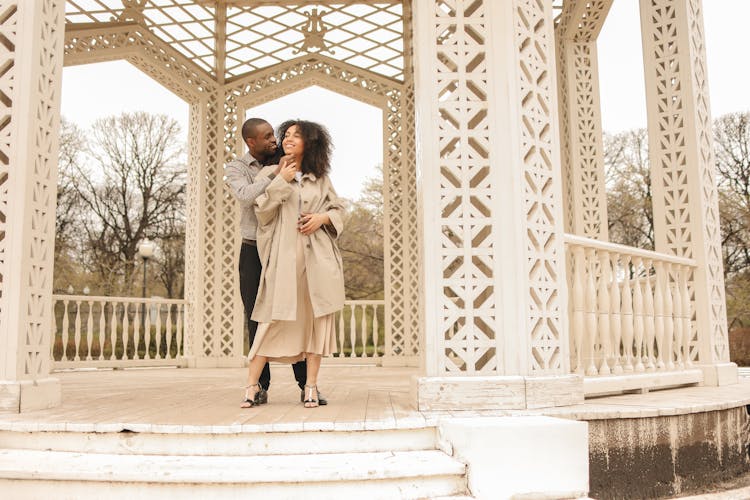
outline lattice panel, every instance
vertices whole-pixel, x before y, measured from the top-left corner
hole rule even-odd
[[[729,361],[725,292],[721,246],[721,238],[718,205],[718,194],[715,173],[715,164],[713,152],[712,125],[707,78],[705,40],[702,9],[702,2],[698,0],[689,0],[688,5],[688,26],[690,30],[689,44],[692,70],[691,74],[695,97],[695,104],[699,169],[699,176],[701,184],[701,200],[700,205],[703,209],[703,224],[707,280],[710,314],[710,333],[712,340],[714,361]]]
[[[7,246],[9,242],[6,236],[6,228],[8,216],[9,194],[8,190],[11,158],[13,154],[11,150],[14,146],[12,111],[17,70],[15,58],[15,46],[17,41],[18,8],[16,3],[10,2],[3,5],[0,9],[0,62],[0,331],[7,331],[8,325],[2,323],[5,317],[7,294],[5,289],[7,281]]]
[[[208,73],[215,74],[215,23],[216,13],[213,7],[202,5],[198,2],[182,0],[66,0],[66,22],[71,23],[90,23],[135,22],[146,26],[161,39],[169,44]]]
[[[226,74],[227,78],[279,64],[308,53],[318,53],[388,77],[403,79],[404,72],[403,49],[403,8],[400,2],[385,2],[373,3],[308,3],[297,5],[266,5],[250,7],[229,7],[227,11]]]
[[[387,291],[390,297],[391,345],[387,347],[389,355],[400,357],[418,355],[419,349],[418,284],[418,257],[416,219],[416,187],[413,118],[413,90],[409,84],[402,85],[356,67],[318,55],[299,59],[254,73],[228,85],[224,106],[226,120],[224,130],[225,153],[227,157],[241,153],[236,151],[238,128],[243,118],[238,111],[284,96],[313,84],[322,85],[334,91],[385,109],[384,136],[387,151],[384,194],[385,218],[388,224],[385,250],[388,262]],[[231,215],[224,222],[224,255],[231,251],[238,224],[236,211],[223,211]]]
[[[62,74],[64,7],[62,0],[43,0],[40,7],[41,21],[37,35],[39,42],[39,51],[33,59],[40,65],[34,75],[36,80],[30,85],[37,98],[32,101],[33,148],[28,160],[34,164],[19,167],[27,169],[33,183],[30,204],[30,236],[25,253],[29,258],[26,274],[22,281],[27,287],[25,300],[28,313],[24,318],[22,341],[23,374],[30,379],[49,374],[49,331],[52,315],[50,298],[55,235],[56,181],[57,176],[60,85]],[[24,8],[37,7],[28,3]]]
[[[596,59],[596,39],[613,0],[569,0],[564,3],[563,11],[557,21],[556,31],[561,119],[562,160],[565,197],[566,226],[570,232],[593,238],[606,240],[608,236],[607,221],[606,191],[604,175],[602,134],[598,82],[598,65]]]
[[[385,76],[404,80],[403,7],[401,1],[320,3],[300,2],[296,5],[283,2],[272,4],[215,6],[212,2],[181,0],[67,0],[66,19],[68,23],[138,23],[146,27],[209,74],[227,79],[285,62],[301,55],[318,53]]]
[[[690,343],[692,359],[704,362],[729,361],[718,208],[718,197],[714,168],[712,133],[705,64],[704,36],[700,1],[690,0],[671,1],[663,0],[643,0],[642,4],[644,37],[648,52],[646,68],[651,74],[654,88],[649,89],[649,143],[657,145],[650,150],[651,165],[654,170],[652,177],[661,180],[654,198],[657,250],[696,259],[705,272],[695,273],[690,283],[692,299],[704,296],[708,304],[694,304],[697,321]],[[690,183],[698,183],[699,190],[694,190]],[[697,193],[699,199],[691,199]]]
[[[493,192],[490,177],[487,65],[486,61],[489,29],[485,3],[481,1],[435,1],[434,35],[437,48],[436,61],[439,110],[437,147],[440,152],[440,222],[441,290],[439,306],[442,310],[438,340],[438,370],[442,372],[497,373],[500,369],[495,336],[498,331],[494,284],[493,213]]]
[[[555,104],[554,87],[554,44],[551,7],[547,2],[528,0],[515,0],[515,36],[518,52],[521,123],[520,157],[524,168],[523,185],[526,217],[525,224],[528,283],[528,318],[527,331],[530,336],[530,367],[532,372],[559,372],[564,368],[561,348],[562,327],[562,307],[559,288],[566,283],[561,279],[564,259],[560,228],[562,222],[555,219],[560,210],[553,161],[556,144],[553,109]]]

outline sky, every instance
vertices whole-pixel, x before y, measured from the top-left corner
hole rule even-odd
[[[318,87],[312,87],[249,110],[247,116],[261,116],[274,125],[292,117],[324,122],[332,135],[335,147],[332,164],[332,181],[340,195],[352,199],[358,199],[363,180],[375,174],[375,166],[382,163],[382,111],[373,107]],[[89,127],[97,118],[142,110],[170,115],[181,124],[183,133],[177,140],[187,142],[188,105],[125,61],[65,67],[63,72],[62,115],[83,128]],[[646,126],[646,116],[638,6],[638,0],[615,0],[598,40],[601,103],[603,130],[613,133]],[[729,112],[750,110],[750,65],[745,63],[741,51],[750,45],[750,32],[746,25],[750,15],[750,0],[703,0],[712,115],[716,117]]]

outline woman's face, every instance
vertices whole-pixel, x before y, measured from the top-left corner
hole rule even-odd
[[[286,131],[283,139],[282,140],[282,144],[285,154],[291,154],[302,158],[304,151],[304,142],[300,131],[298,125],[291,125]]]

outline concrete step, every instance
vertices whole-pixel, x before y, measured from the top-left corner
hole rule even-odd
[[[91,498],[125,499],[142,498],[186,498],[219,499],[261,497],[280,499],[316,498],[337,499],[363,499],[426,498],[466,494],[465,465],[440,451],[434,450],[420,451],[254,456],[181,456],[85,453],[14,449],[0,449],[0,490],[5,498],[23,499],[28,498],[84,499]]]
[[[60,451],[87,453],[157,455],[232,456],[349,453],[432,450],[437,448],[436,430],[433,426],[413,429],[358,431],[254,432],[218,433],[152,432],[112,432],[46,431],[25,432],[17,431],[0,431],[0,448]]]

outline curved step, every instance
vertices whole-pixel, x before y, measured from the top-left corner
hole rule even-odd
[[[201,498],[241,498],[245,495],[270,495],[274,498],[367,498],[422,498],[465,493],[465,465],[440,451],[434,450],[422,451],[361,453],[336,453],[320,455],[250,456],[177,456],[96,454],[2,449],[0,453],[0,488],[12,498],[38,498],[47,493],[56,498],[101,498],[103,494],[108,498],[155,498],[180,498],[200,492]]]
[[[152,455],[208,455],[231,456],[351,453],[386,451],[412,451],[436,449],[436,430],[433,426],[415,429],[356,431],[197,433],[115,432],[94,432],[62,431],[30,432],[0,431],[0,449],[19,449],[98,453]]]

